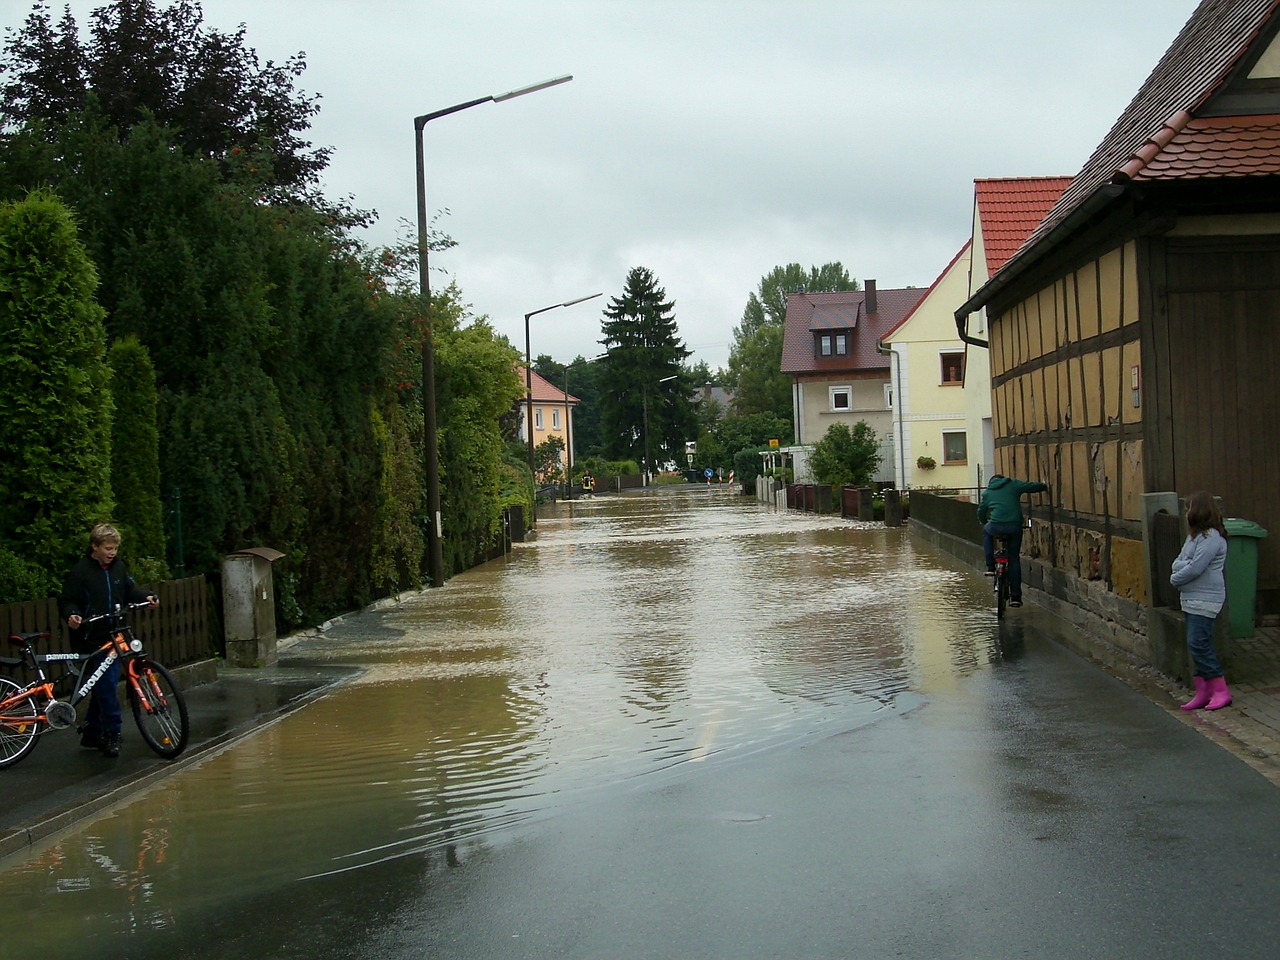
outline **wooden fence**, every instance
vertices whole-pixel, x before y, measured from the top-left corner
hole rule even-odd
[[[136,635],[143,640],[146,653],[164,665],[174,667],[208,658],[217,653],[210,635],[210,591],[204,577],[192,577],[143,587],[160,598],[160,607],[134,611],[132,622]],[[51,631],[52,637],[43,652],[70,652],[68,631],[59,617],[56,600],[50,598],[0,606],[0,638],[17,633]],[[2,655],[13,655],[7,648]]]

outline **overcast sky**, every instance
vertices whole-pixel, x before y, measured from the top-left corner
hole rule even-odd
[[[1197,0],[443,0],[203,0],[205,20],[223,31],[246,23],[248,40],[264,61],[305,52],[308,66],[300,87],[323,98],[311,140],[334,149],[325,192],[379,213],[379,224],[363,238],[374,244],[392,243],[416,217],[413,117],[564,74],[573,82],[503,103],[486,103],[426,125],[427,205],[460,246],[433,258],[433,288],[456,278],[468,302],[524,351],[524,314],[599,291],[605,297],[532,318],[532,352],[563,360],[599,353],[600,310],[636,265],[652,269],[674,303],[680,333],[697,360],[723,367],[748,296],[775,265],[841,262],[859,282],[874,277],[881,288],[930,285],[969,236],[975,178],[1076,174],[1192,12]],[[0,0],[4,26],[20,25],[32,3]],[[74,0],[70,5],[82,27],[99,3]]]

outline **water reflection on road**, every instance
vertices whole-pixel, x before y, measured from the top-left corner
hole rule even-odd
[[[368,668],[359,679],[236,746],[176,776],[0,873],[0,942],[12,944],[30,914],[39,914],[56,954],[84,938],[104,955],[118,955],[121,936],[149,950],[148,931],[180,931],[188,943],[243,901],[296,903],[322,877],[374,878],[380,870],[428,871],[519,838],[523,829],[639,779],[692,777],[711,765],[863,725],[910,708],[1002,658],[982,579],[913,543],[903,529],[777,511],[718,489],[693,487],[559,505],[541,513],[537,540],[438,589],[341,622],[322,636],[294,646],[289,655]]]

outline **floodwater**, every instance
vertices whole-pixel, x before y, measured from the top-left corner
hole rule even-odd
[[[735,763],[783,754],[911,712],[985,674],[1011,667],[1022,650],[1017,626],[998,630],[984,579],[911,540],[905,530],[772,509],[720,489],[689,486],[543,508],[536,540],[435,590],[345,620],[286,651],[286,657],[364,668],[357,680],[57,839],[0,873],[0,943],[12,945],[37,934],[45,957],[390,956],[369,944],[415,923],[414,903],[454,917],[480,894],[459,890],[456,903],[443,899],[440,876],[527,846],[534,837],[647,790],[696,784]],[[745,798],[721,819],[745,824],[762,818]]]

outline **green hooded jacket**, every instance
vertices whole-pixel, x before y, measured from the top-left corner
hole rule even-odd
[[[1022,494],[1048,490],[1046,483],[1015,480],[996,473],[991,479],[984,493],[977,510],[979,521],[984,524],[989,521],[1000,524],[1020,525],[1023,518],[1021,504]]]

